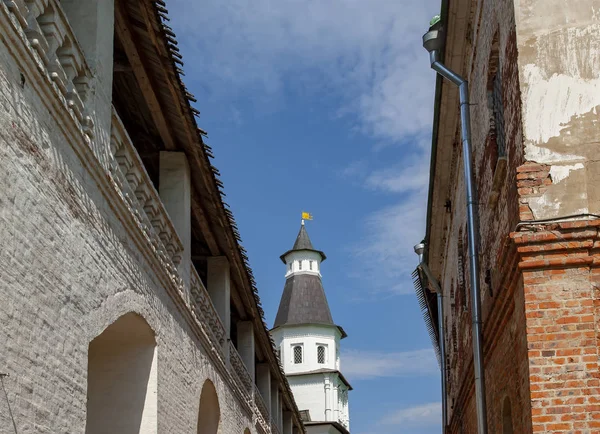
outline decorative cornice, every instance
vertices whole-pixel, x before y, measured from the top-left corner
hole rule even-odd
[[[523,222],[520,227],[521,231],[511,233],[511,237],[515,243],[520,256],[519,269],[526,271],[531,271],[539,269],[558,268],[600,267],[600,254],[595,250],[600,248],[600,240],[599,235],[600,219],[579,220],[558,222]]]

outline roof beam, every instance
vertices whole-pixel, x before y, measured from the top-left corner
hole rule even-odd
[[[173,66],[170,61],[166,63],[165,58],[169,53],[165,52],[164,46],[159,41],[157,37],[151,16],[153,12],[149,10],[150,6],[145,0],[139,3],[140,12],[146,26],[147,32],[151,40],[157,51],[157,55],[163,67],[164,79],[164,83],[169,90],[179,117],[187,120],[189,126],[189,115],[181,104],[181,93],[176,89],[171,76],[167,71],[172,70]],[[195,203],[192,207],[192,212],[198,223],[212,255],[217,256],[221,254],[218,244],[209,226],[208,220],[202,207],[200,198],[196,192],[192,198]],[[186,129],[186,135],[190,145],[197,142],[199,139],[191,133],[190,129]],[[194,148],[190,146],[190,152],[192,155]],[[204,177],[203,177],[205,182],[211,182]],[[195,127],[192,124],[191,129]]]
[[[163,142],[167,150],[176,150],[176,145],[173,135],[170,130],[152,83],[141,58],[129,25],[126,12],[122,1],[115,1],[115,29],[118,36],[127,56],[144,98],[148,106],[153,120],[157,128]]]
[[[197,192],[193,191],[192,196],[193,203],[192,204],[192,214],[195,218],[199,225],[208,247],[211,255],[216,256],[220,256],[220,251],[217,242],[214,237],[203,209],[199,204],[202,203],[199,198]]]

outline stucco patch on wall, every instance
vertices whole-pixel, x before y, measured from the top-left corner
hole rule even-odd
[[[561,200],[557,197],[549,195],[543,195],[538,197],[532,197],[528,199],[528,204],[533,214],[534,220],[538,219],[549,218],[549,216],[553,216],[557,217],[562,205]],[[586,207],[572,209],[570,214],[574,215],[579,214],[584,214],[588,213],[588,208]],[[584,193],[583,193],[577,197],[584,201],[588,196]]]
[[[553,165],[550,169],[550,174],[552,181],[556,184],[568,177],[571,171],[583,169],[584,165],[581,163],[577,163],[573,165]]]
[[[527,86],[524,98],[524,127],[527,139],[525,152],[527,160],[536,161],[540,163],[551,163],[556,161],[575,160],[583,158],[576,154],[566,154],[557,152],[541,145],[548,143],[551,138],[560,136],[562,130],[566,128],[573,117],[579,116],[591,112],[596,113],[596,107],[600,105],[600,78],[589,80],[562,74],[555,74],[550,77],[546,77],[543,71],[536,65],[530,64],[524,66],[523,72]]]

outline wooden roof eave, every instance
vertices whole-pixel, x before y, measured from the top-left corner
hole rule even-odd
[[[172,150],[179,149],[185,152],[189,160],[193,191],[192,203],[193,217],[198,223],[212,255],[222,255],[227,257],[231,265],[233,280],[245,309],[254,322],[262,352],[273,366],[279,366],[272,341],[268,331],[250,267],[243,252],[231,212],[225,207],[217,178],[218,172],[211,164],[202,135],[207,134],[196,125],[195,112],[189,101],[194,99],[186,90],[180,78],[178,70],[173,52],[173,37],[167,34],[160,17],[165,15],[164,1],[160,0],[140,0],[136,2],[117,2],[115,27],[120,37],[130,41],[128,56],[132,54],[135,60],[134,72],[144,94],[144,98],[153,112],[152,116],[166,148]],[[153,50],[140,49],[128,25],[130,21],[126,15],[136,8],[136,20],[144,22]],[[299,414],[290,388],[281,369],[276,369],[275,375],[286,392],[284,396],[288,408],[294,410],[296,422],[299,423]],[[164,101],[164,95],[169,95],[169,101]],[[183,128],[172,128],[181,123]]]
[[[444,79],[440,84],[440,99],[436,101],[437,119],[437,135],[434,153],[435,166],[431,169],[430,180],[431,186],[427,227],[428,257],[428,263],[434,274],[438,276],[442,274],[446,247],[448,238],[447,233],[450,229],[448,215],[445,206],[447,199],[451,199],[457,178],[453,173],[462,173],[462,157],[455,161],[460,167],[452,167],[453,161],[454,144],[457,136],[457,132],[460,141],[460,112],[458,88]],[[451,69],[465,76],[464,50],[469,26],[468,22],[470,10],[468,6],[471,0],[461,0],[449,1],[445,0],[448,11],[443,62]]]

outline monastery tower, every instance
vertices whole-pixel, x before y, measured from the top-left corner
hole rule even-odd
[[[284,371],[309,434],[341,433],[348,434],[349,428],[348,392],[353,389],[340,371],[340,340],[346,337],[344,330],[333,321],[321,279],[321,264],[326,258],[325,254],[313,247],[303,221],[293,248],[282,255],[281,260],[286,264],[285,285],[273,329],[271,331]]]

